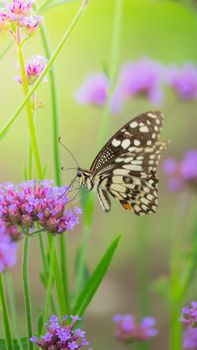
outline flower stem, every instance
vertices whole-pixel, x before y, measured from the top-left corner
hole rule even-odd
[[[80,7],[77,13],[63,36],[53,54],[50,58],[48,62],[48,63],[40,76],[37,80],[32,88],[26,95],[22,102],[17,109],[14,114],[5,125],[0,132],[0,137],[2,137],[7,131],[16,119],[27,103],[36,90],[51,67],[55,60],[58,55],[61,51],[68,38],[72,32],[79,20],[82,15],[86,9],[87,5],[83,3]]]
[[[4,274],[0,273],[0,298],[2,310],[2,315],[4,330],[5,335],[6,349],[9,350],[13,350],[13,345],[11,333],[10,326],[9,318],[8,313],[7,303],[6,299],[4,286],[3,275]]]
[[[59,135],[59,125],[58,127],[59,115],[57,95],[56,73],[54,69],[49,71],[49,81],[51,97],[51,106],[52,114],[51,112],[52,128],[53,152],[53,160],[55,176],[56,185],[61,186],[62,184],[61,169],[61,165],[59,147],[58,139]],[[60,262],[61,271],[64,290],[65,297],[66,301],[67,309],[70,310],[69,291],[68,275],[67,266],[67,256],[66,251],[67,243],[65,235],[60,235],[59,240]],[[51,55],[50,43],[48,37],[45,25],[41,21],[40,26],[40,33],[42,42],[45,52],[46,57],[49,59]]]
[[[48,319],[50,306],[51,305],[52,297],[53,280],[54,274],[54,268],[55,250],[55,238],[53,237],[51,237],[50,244],[50,259],[49,270],[47,286],[47,293],[45,306],[44,310],[43,321],[43,329]],[[43,332],[44,328],[43,330],[42,328],[42,334]]]
[[[110,83],[107,100],[105,106],[102,119],[99,133],[99,137],[98,148],[102,146],[104,141],[107,137],[108,133],[110,118],[110,111],[113,93],[115,88],[117,77],[119,61],[120,43],[121,30],[123,13],[123,0],[116,0],[115,3],[114,21],[113,22],[112,37],[111,58],[109,64],[109,76],[108,76]]]
[[[25,235],[24,242],[23,256],[22,267],[23,284],[24,296],[25,305],[26,315],[27,329],[27,333],[29,340],[32,336],[32,314],[31,309],[32,311],[31,304],[30,292],[29,287],[29,278],[28,265],[29,241],[29,237],[26,237]],[[28,342],[28,348],[29,350],[33,350],[33,344],[32,342]]]
[[[42,170],[40,157],[39,152],[38,144],[37,140],[35,127],[31,103],[32,102],[28,99],[26,103],[26,109],[28,124],[30,138],[31,144],[31,148],[34,156],[36,168],[38,176],[39,179],[43,179],[43,175]],[[19,43],[18,46],[18,54],[20,70],[24,95],[24,96],[28,96],[29,89],[26,75],[25,66],[22,47]]]
[[[15,335],[17,339],[17,343],[19,348],[19,350],[23,350],[23,348],[20,337],[18,326],[18,322],[16,312],[16,305],[14,292],[12,278],[10,271],[7,271],[6,276],[7,280],[6,280],[7,282],[9,297],[10,306],[12,322],[12,327],[13,327],[15,331]]]

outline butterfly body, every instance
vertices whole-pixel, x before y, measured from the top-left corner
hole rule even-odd
[[[155,212],[158,202],[157,186],[158,182],[156,171],[162,150],[166,148],[168,143],[158,141],[163,123],[163,114],[158,111],[154,112],[147,112],[135,118],[126,124],[116,133],[111,138],[98,154],[91,166],[90,170],[78,169],[77,174],[79,178],[81,186],[85,187],[90,191],[96,191],[100,202],[103,208],[106,212],[110,212],[111,206],[110,195],[119,201],[123,208],[132,211],[138,215],[150,214]]]

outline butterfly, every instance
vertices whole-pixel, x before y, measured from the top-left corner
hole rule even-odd
[[[87,188],[90,191],[96,191],[101,205],[105,212],[111,211],[111,204],[110,195],[120,202],[123,208],[132,211],[137,215],[141,215],[155,213],[158,203],[158,180],[156,172],[161,153],[167,146],[168,142],[159,141],[160,134],[163,124],[163,113],[159,111],[149,111],[138,116],[130,121],[114,134],[97,155],[92,164],[89,171],[78,167],[76,176],[79,178],[80,186]]]

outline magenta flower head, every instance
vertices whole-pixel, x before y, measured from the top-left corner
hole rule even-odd
[[[17,35],[16,27],[22,28],[27,36],[31,35],[32,33],[36,31],[40,22],[42,18],[41,16],[38,16],[34,14],[32,10],[33,0],[14,0],[7,2],[7,3],[5,7],[1,9],[0,14],[0,29],[4,30],[5,28],[10,30],[10,32],[17,42],[20,44],[19,39]]]
[[[174,67],[169,68],[168,75],[168,81],[169,85],[173,88],[180,97],[180,98],[184,100],[188,100],[197,99],[197,66],[191,63],[190,62],[182,67],[182,69],[180,69],[174,66]]]
[[[175,191],[175,192],[180,190],[186,186],[189,185],[196,188],[197,186],[197,150],[195,149],[191,149],[185,152],[184,158],[180,161],[177,161],[177,160],[173,158],[169,158],[164,161],[163,164],[163,169],[165,173],[169,176],[168,185],[169,190],[171,191]]]
[[[196,350],[197,348],[197,328],[188,327],[183,333],[183,348],[189,350],[189,349],[194,350]]]
[[[45,57],[37,55],[35,55],[29,60],[25,66],[26,75],[28,84],[31,85],[33,85],[39,77],[45,68],[47,63],[47,59]],[[14,78],[21,84],[22,82],[20,75]],[[44,77],[43,81],[47,81],[46,77],[45,79]],[[19,70],[19,67],[18,68]]]
[[[75,94],[75,98],[80,104],[85,105],[93,105],[99,107],[104,107],[106,103],[108,94],[109,86],[109,81],[107,77],[102,73],[95,73],[93,74],[88,76],[85,80],[81,87],[77,90]],[[114,93],[114,94],[112,98],[111,109],[112,114],[117,114],[121,113],[122,107],[122,101],[121,96],[117,89]]]
[[[79,328],[76,328],[76,322],[80,319],[76,316],[71,316],[69,319],[66,315],[61,325],[57,316],[52,316],[49,321],[46,325],[47,332],[40,340],[35,336],[30,339],[35,344],[42,349],[47,350],[58,350],[62,349],[69,350],[87,349],[89,343],[86,338],[84,331]]]
[[[13,266],[16,264],[17,256],[17,242],[16,242],[21,236],[16,226],[7,226],[1,219],[0,221],[0,272],[4,271]]]
[[[12,184],[6,184],[0,188],[0,218],[8,225],[16,225],[25,235],[35,230],[35,225],[39,224],[41,230],[56,234],[60,234],[66,231],[73,230],[75,225],[78,224],[78,214],[81,212],[79,208],[75,208],[71,210],[65,208],[69,201],[68,192],[68,186],[58,187],[52,186],[52,181],[45,180],[40,182],[34,181],[28,181],[15,186]]]
[[[112,318],[115,323],[116,327],[115,334],[117,339],[122,342],[126,343],[144,341],[148,340],[151,338],[156,336],[158,332],[157,331],[154,327],[156,322],[155,323],[155,319],[151,317],[147,317],[143,318],[140,324],[136,324],[134,317],[131,315],[116,315]]]
[[[120,75],[119,89],[125,98],[132,98],[137,95],[141,96],[140,95],[148,97],[151,103],[157,105],[162,102],[163,96],[161,89],[161,84],[163,77],[163,68],[161,64],[152,60],[147,58],[144,58],[140,60],[135,62],[130,62],[124,65],[123,66]]]
[[[191,301],[191,306],[189,307],[187,306],[182,309],[182,314],[180,319],[181,323],[182,321],[185,325],[195,327],[197,328],[197,302],[193,301],[192,303]]]

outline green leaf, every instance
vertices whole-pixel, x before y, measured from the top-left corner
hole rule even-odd
[[[42,332],[43,326],[43,315],[44,317],[43,312],[41,312],[38,318],[38,325],[37,323],[38,335],[40,336]]]
[[[72,313],[73,315],[77,315],[82,316],[95,294],[105,275],[111,262],[113,256],[118,246],[121,236],[120,234],[111,244],[101,259],[92,275],[90,277],[88,281],[77,299],[73,308]]]

